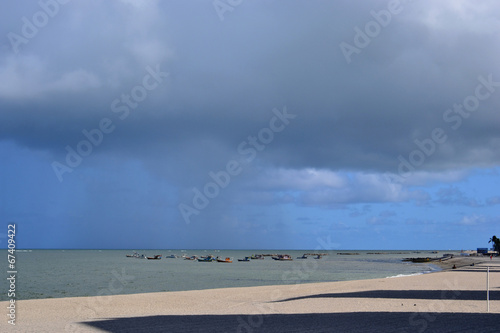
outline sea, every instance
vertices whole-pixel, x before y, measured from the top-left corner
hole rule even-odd
[[[15,254],[15,287],[16,299],[36,299],[162,292],[273,285],[295,285],[307,283],[355,280],[378,278],[395,278],[405,276],[422,274],[438,271],[438,267],[428,263],[414,263],[402,261],[405,257],[439,257],[446,253],[458,254],[453,251],[377,251],[339,250],[329,251],[320,259],[314,259],[312,255],[305,259],[296,259],[306,253],[317,253],[313,250],[178,250],[171,249],[143,250],[18,250]],[[248,262],[241,262],[237,260],[255,254],[289,254],[295,260],[291,261],[276,261],[267,255],[264,260],[255,259]],[[233,263],[203,262],[185,260],[182,256],[205,256],[209,254],[225,258],[229,257],[233,259]],[[125,257],[135,252],[149,256],[160,254],[164,257],[160,260],[151,260]],[[4,292],[0,294],[0,301],[8,300],[8,281],[4,279]],[[7,250],[3,250],[5,259],[4,274],[9,277],[8,271]],[[165,258],[174,254],[179,258]]]

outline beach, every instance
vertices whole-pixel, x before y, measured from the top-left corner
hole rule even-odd
[[[481,258],[454,258],[456,269],[412,276],[378,279],[288,285],[235,288],[89,297],[73,297],[54,299],[21,300],[16,302],[16,326],[2,322],[2,331],[15,332],[459,332],[498,332],[500,319],[500,258],[489,259]],[[489,284],[490,292],[489,313],[487,313],[486,290],[486,267],[490,265]],[[6,312],[9,302],[1,302],[1,306]]]

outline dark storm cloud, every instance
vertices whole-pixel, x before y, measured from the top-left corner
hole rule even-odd
[[[500,98],[500,75],[497,64],[499,47],[498,22],[494,16],[495,2],[475,6],[465,3],[424,1],[401,3],[401,10],[360,53],[352,55],[352,62],[348,65],[339,45],[342,41],[354,45],[355,27],[362,29],[374,19],[372,13],[387,9],[387,1],[359,3],[291,2],[286,5],[275,2],[248,2],[238,7],[221,22],[212,6],[180,2],[73,2],[61,6],[57,15],[27,44],[20,45],[18,54],[9,51],[5,43],[0,62],[0,72],[3,78],[0,88],[2,139],[15,141],[28,147],[50,151],[56,159],[64,157],[66,145],[76,145],[83,137],[82,130],[96,128],[103,117],[112,119],[117,128],[94,153],[125,154],[152,161],[152,165],[177,163],[176,175],[187,171],[207,172],[235,154],[237,145],[249,135],[256,133],[268,122],[273,108],[285,107],[298,118],[258,156],[272,166],[300,169],[309,167],[336,170],[398,172],[399,155],[407,159],[419,147],[415,142],[431,139],[434,128],[442,128],[447,138],[416,170],[439,170],[456,167],[488,166],[499,162],[498,109]],[[111,110],[112,102],[142,82],[147,66],[158,66],[170,75],[122,122]],[[467,118],[453,113],[453,121],[442,119],[445,112],[474,94],[480,76],[492,82],[489,96]],[[1,30],[5,37],[10,31],[20,34],[23,21],[10,18]],[[25,12],[18,7],[14,12],[29,18],[38,8],[27,6]]]

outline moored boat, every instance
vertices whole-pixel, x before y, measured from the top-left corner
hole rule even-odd
[[[200,258],[197,259],[199,263],[200,262],[212,262],[216,260],[216,258],[211,255],[207,256]]]
[[[287,254],[282,255],[280,254],[276,256],[271,257],[273,258],[271,259],[282,261],[290,261],[294,259],[289,255]]]
[[[250,259],[265,259],[263,255],[259,254],[255,254],[251,256]]]
[[[238,261],[245,262],[249,262],[250,261],[250,257],[246,257],[243,259],[238,259]]]
[[[160,260],[162,257],[162,255],[154,255],[154,257],[147,257],[148,260]]]
[[[303,256],[295,258],[298,259],[307,259],[308,257],[304,254]]]
[[[224,259],[217,257],[217,262],[230,263],[232,263],[232,259],[229,257],[227,257]]]

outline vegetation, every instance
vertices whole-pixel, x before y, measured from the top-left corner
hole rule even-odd
[[[493,244],[493,249],[498,252],[500,253],[500,239],[495,236],[494,236],[489,240],[490,241],[488,242]]]

